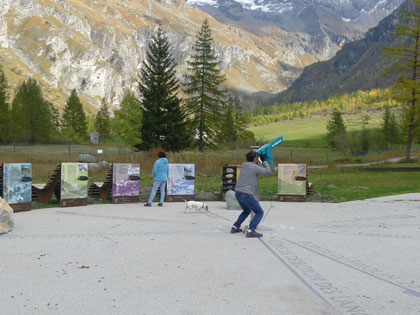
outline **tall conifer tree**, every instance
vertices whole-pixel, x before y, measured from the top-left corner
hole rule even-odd
[[[108,138],[110,133],[111,123],[110,117],[109,108],[104,98],[103,97],[102,101],[101,106],[98,112],[95,117],[95,123],[94,121],[95,130],[100,133],[100,138],[104,143],[107,137]]]
[[[185,76],[186,82],[186,87],[185,92],[189,97],[187,100],[187,105],[191,119],[191,125],[197,134],[199,151],[203,152],[205,146],[213,147],[222,121],[222,113],[223,107],[226,101],[226,90],[220,86],[225,81],[225,77],[221,72],[219,68],[219,62],[216,57],[214,47],[209,21],[205,19],[196,37],[195,44],[193,48],[193,55],[188,63],[189,67],[189,74]]]
[[[49,142],[53,130],[52,117],[49,104],[43,97],[41,89],[36,80],[32,78],[30,78],[20,86],[18,88],[12,103],[12,129],[14,140],[28,142],[32,144],[39,142]]]
[[[171,54],[171,47],[161,27],[159,27],[156,33],[153,37],[148,47],[147,58],[143,65],[140,76],[139,89],[142,96],[141,102],[143,113],[143,117],[141,130],[142,142],[140,146],[144,150],[159,146],[163,147],[169,151],[179,151],[189,146],[189,136],[186,129],[185,114],[182,109],[180,99],[178,98],[179,82],[176,78],[176,65]]]
[[[335,108],[330,119],[327,123],[327,134],[325,138],[327,143],[328,147],[334,150],[341,148],[345,140],[346,128],[343,121],[341,113],[337,108]]]
[[[10,113],[8,101],[8,83],[5,74],[0,66],[0,113],[1,117],[0,122],[0,143],[9,142],[9,138],[10,134],[9,132],[10,120]]]
[[[130,147],[130,149],[134,149],[135,146],[141,144],[141,127],[143,118],[143,114],[140,103],[136,98],[131,92],[126,92],[123,98],[119,109],[115,111],[115,117],[113,121],[113,132],[117,135],[121,137],[126,145]]]
[[[73,89],[67,101],[64,109],[63,116],[62,125],[64,129],[68,128],[71,126],[75,133],[81,138],[87,137],[87,125],[86,116],[83,110],[83,106],[78,96],[76,89]]]
[[[385,109],[383,116],[383,119],[380,132],[383,143],[388,147],[388,146],[399,142],[399,134],[398,125],[396,119],[395,114],[391,112],[388,106],[386,106]]]
[[[410,0],[414,5],[412,10],[403,10],[399,18],[405,22],[401,24],[395,24],[395,36],[409,39],[402,44],[394,47],[384,47],[383,52],[389,57],[397,61],[397,65],[393,67],[390,71],[396,71],[401,73],[395,88],[396,93],[396,97],[403,105],[403,111],[402,116],[406,134],[406,160],[410,159],[412,143],[414,139],[420,130],[419,126],[420,122],[419,117],[420,85],[419,81],[420,73],[420,0]]]

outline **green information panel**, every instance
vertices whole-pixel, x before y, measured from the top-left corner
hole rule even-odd
[[[60,202],[61,206],[83,205],[87,203],[88,187],[88,163],[62,163],[61,176],[61,193]]]
[[[278,194],[285,196],[306,196],[306,176],[307,178],[306,169],[306,164],[278,164]]]

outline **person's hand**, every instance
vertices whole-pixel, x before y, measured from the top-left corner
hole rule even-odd
[[[262,163],[263,162],[266,160],[266,156],[264,155],[259,155],[259,157]]]

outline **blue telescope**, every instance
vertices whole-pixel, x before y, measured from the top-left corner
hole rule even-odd
[[[273,161],[273,158],[271,154],[271,150],[273,149],[282,143],[283,143],[283,136],[279,136],[277,137],[261,147],[256,151],[260,156],[263,155],[265,156],[265,160],[270,163],[274,162]]]

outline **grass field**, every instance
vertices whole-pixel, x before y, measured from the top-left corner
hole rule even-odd
[[[349,157],[321,148],[290,148],[280,146],[272,152],[275,158],[274,167],[279,163],[306,163],[310,165],[330,165],[325,169],[308,169],[309,181],[313,183],[315,194],[312,198],[313,201],[339,202],[384,196],[405,193],[420,192],[420,172],[388,172],[384,171],[374,172],[361,171],[357,168],[340,168],[334,165],[339,164],[374,162],[393,157],[405,156],[403,152],[388,152],[360,157]],[[58,163],[63,162],[74,162],[79,153],[90,153],[95,156],[97,161],[104,160],[111,162],[137,162],[141,164],[141,187],[150,187],[153,182],[151,175],[152,168],[156,157],[144,152],[132,154],[127,150],[115,145],[96,146],[86,145],[78,145],[72,146],[70,156],[67,146],[41,146],[0,146],[0,163],[9,162],[28,162],[33,163],[33,183],[45,183]],[[170,163],[194,163],[196,167],[196,193],[200,191],[210,192],[220,198],[222,165],[229,163],[243,163],[245,154],[250,148],[244,148],[232,151],[197,153],[199,152],[170,153],[168,156]],[[277,171],[269,176],[265,176],[260,179],[260,190],[261,200],[276,200],[278,189]],[[106,169],[89,173],[89,181],[104,181]],[[408,164],[379,164],[376,166],[409,167],[420,166],[420,163]],[[420,157],[420,150],[411,153]],[[99,155],[96,149],[102,149],[104,153]],[[57,206],[57,201],[52,201],[51,206]],[[142,196],[143,201],[148,196]]]
[[[284,146],[299,146],[322,147],[326,147],[326,143],[323,139],[326,133],[326,126],[329,118],[315,118],[311,119],[301,119],[282,121],[260,126],[255,126],[247,128],[255,134],[257,139],[260,139],[265,141],[270,140],[280,135],[284,137]],[[347,130],[350,131],[361,130],[363,125],[359,116],[343,116]],[[378,117],[370,119],[368,127],[370,129],[374,129],[380,126],[381,119]]]

